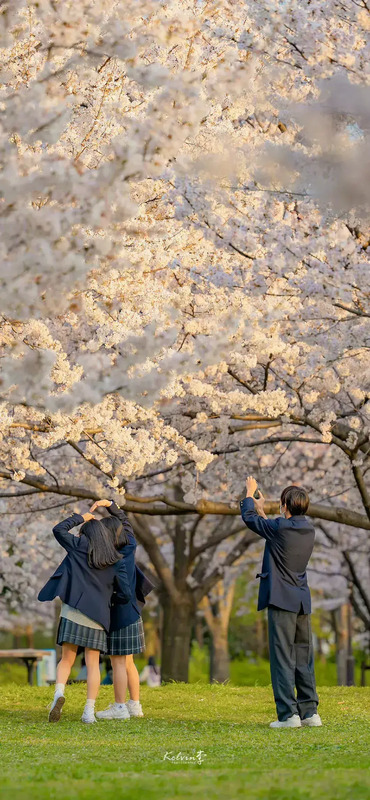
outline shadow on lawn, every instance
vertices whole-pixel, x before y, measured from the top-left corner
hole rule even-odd
[[[227,731],[231,728],[254,731],[265,729],[274,716],[268,715],[259,721],[227,719],[213,716],[206,717],[186,716],[174,719],[170,717],[147,713],[144,718],[133,719],[123,721],[119,720],[99,721],[91,725],[84,724],[84,728],[108,732],[111,729],[117,730],[122,728],[126,733],[132,733],[136,730],[145,730],[150,726],[154,734],[157,728],[162,732],[164,726],[170,730],[181,732],[185,726],[200,729],[209,730],[213,727],[218,729],[223,728]],[[17,726],[32,725],[41,725],[50,728],[65,728],[69,725],[77,723],[82,726],[81,717],[83,709],[83,703],[78,711],[74,708],[69,710],[67,704],[58,723],[48,723],[48,708],[24,708],[20,707],[9,710],[0,710],[0,736],[3,725],[6,727],[11,726],[15,733]]]

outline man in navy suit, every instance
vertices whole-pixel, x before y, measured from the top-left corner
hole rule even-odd
[[[242,518],[248,528],[266,540],[261,574],[256,575],[260,578],[258,611],[268,607],[268,624],[271,678],[278,719],[269,726],[275,728],[286,728],[306,726],[321,726],[321,720],[317,710],[319,700],[316,691],[310,615],[311,611],[311,601],[306,570],[314,545],[315,531],[311,520],[305,516],[309,503],[308,493],[300,487],[290,486],[283,490],[280,503],[282,517],[267,519],[264,510],[264,499],[261,491],[257,500],[254,496],[258,487],[255,479],[250,475],[246,482],[246,498],[240,502]]]

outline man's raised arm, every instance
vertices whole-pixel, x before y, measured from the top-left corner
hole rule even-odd
[[[260,499],[255,501],[254,495],[258,488],[256,480],[250,475],[246,481],[246,498],[240,501],[241,515],[243,520],[247,527],[258,535],[267,540],[272,539],[278,530],[280,522],[279,518],[275,519],[267,519],[263,510],[263,496],[260,491]],[[256,504],[259,513],[257,513]]]

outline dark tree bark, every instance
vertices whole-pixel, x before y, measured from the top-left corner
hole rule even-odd
[[[228,630],[231,611],[235,590],[235,579],[226,590],[223,581],[219,581],[214,588],[215,602],[211,602],[208,596],[204,597],[200,605],[203,610],[206,622],[212,637],[212,652],[210,662],[210,683],[217,682],[222,683],[230,679],[230,661],[228,639]]]
[[[217,527],[224,526],[223,534],[217,529],[201,547],[194,547],[194,536],[199,523],[198,519],[191,528],[185,526],[182,517],[177,517],[174,525],[169,526],[167,533],[172,541],[173,562],[172,569],[163,554],[147,520],[137,515],[132,515],[132,522],[136,536],[148,554],[159,579],[157,590],[162,615],[161,668],[162,681],[174,680],[187,682],[192,635],[196,624],[196,611],[202,599],[220,580],[220,576],[228,566],[232,566],[257,538],[254,533],[239,527],[230,530],[230,524],[223,518]],[[223,663],[222,672],[218,672],[215,680],[226,680],[229,676],[225,672],[228,660],[227,641],[227,626],[231,608],[232,594],[228,593],[228,600],[225,607],[221,601],[222,613],[226,620],[226,639],[224,631],[219,637],[215,632],[215,642],[217,649],[217,660],[219,664]],[[209,563],[219,542],[229,535],[236,536],[235,544],[224,559],[223,566],[217,565],[209,572]],[[242,530],[243,536],[237,536]]]
[[[177,681],[188,682],[188,672],[192,630],[195,619],[195,609],[190,593],[184,595],[180,602],[175,602],[165,591],[160,594],[160,600],[163,611],[162,642],[161,676],[163,682],[173,680]]]
[[[230,662],[227,633],[225,634],[220,631],[215,631],[212,635],[213,658],[212,659],[212,669],[210,677],[210,682],[213,683],[217,682],[222,683],[230,679]]]
[[[260,613],[257,616],[255,627],[256,641],[256,650],[258,657],[263,658],[268,656],[267,633],[267,629],[266,620],[265,616]]]

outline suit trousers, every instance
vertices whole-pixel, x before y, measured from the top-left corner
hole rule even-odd
[[[284,721],[294,714],[298,714],[302,718],[311,716],[316,713],[319,700],[316,691],[310,614],[303,614],[302,605],[300,612],[287,611],[271,605],[268,608],[268,625],[271,679],[276,706],[278,719]]]

